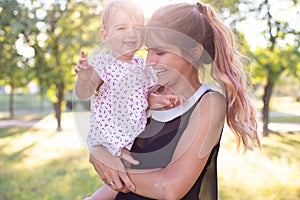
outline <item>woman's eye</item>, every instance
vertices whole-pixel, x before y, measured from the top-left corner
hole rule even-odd
[[[165,54],[165,52],[158,51],[158,52],[155,53],[160,56]]]

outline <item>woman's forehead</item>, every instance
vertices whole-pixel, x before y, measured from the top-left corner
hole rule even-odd
[[[199,44],[194,40],[186,35],[179,32],[168,29],[163,28],[151,27],[147,27],[145,30],[145,44],[147,48],[152,49],[158,49],[168,51],[184,57],[189,60],[193,57],[192,54],[192,49],[195,49]]]

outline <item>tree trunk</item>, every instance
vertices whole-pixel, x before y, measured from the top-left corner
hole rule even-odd
[[[44,105],[45,101],[45,95],[44,88],[42,87],[40,87],[40,94],[39,92],[40,96],[39,108],[39,112],[42,112],[40,113],[44,112],[45,108],[44,109],[45,103]]]
[[[264,89],[264,92],[262,100],[263,100],[263,108],[262,112],[263,122],[263,137],[267,137],[269,133],[268,125],[269,123],[269,105],[271,97],[274,84],[269,78],[268,81]]]
[[[11,90],[9,96],[9,107],[10,119],[13,119],[15,115],[14,110],[14,85],[12,84],[10,84]]]
[[[59,87],[56,89],[58,90],[57,93],[57,97],[58,101],[55,103],[54,104],[55,111],[55,115],[57,122],[57,130],[58,132],[62,131],[61,121],[62,109],[62,105],[64,98],[64,84],[65,83],[61,82]]]

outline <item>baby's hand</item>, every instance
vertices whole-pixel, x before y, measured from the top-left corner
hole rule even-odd
[[[174,107],[178,105],[182,105],[186,103],[186,99],[181,95],[178,96],[174,95],[165,95],[161,97],[164,98],[165,98],[164,103],[165,103],[164,107]]]
[[[149,97],[149,103],[150,109],[154,109],[169,108],[175,107],[175,106],[184,104],[186,101],[186,100],[182,95],[178,96],[170,94],[166,95],[162,95],[150,94]]]
[[[90,79],[91,75],[92,75],[93,69],[89,64],[85,54],[84,51],[81,51],[81,57],[78,63],[78,64],[75,69],[74,69],[80,80],[85,81],[89,79]]]

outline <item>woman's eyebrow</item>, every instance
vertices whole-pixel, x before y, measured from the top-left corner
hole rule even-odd
[[[150,47],[146,45],[146,48],[149,49],[157,51],[161,51],[165,49],[166,49],[166,47],[160,46],[158,46]]]

